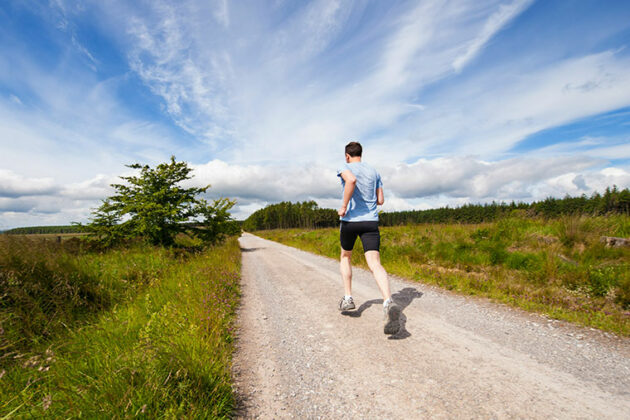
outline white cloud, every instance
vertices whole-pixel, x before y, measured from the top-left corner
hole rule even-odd
[[[231,115],[227,108],[224,84],[230,83],[230,56],[220,51],[209,50],[207,56],[203,54],[205,46],[210,41],[206,38],[194,38],[194,31],[190,29],[204,19],[190,14],[196,12],[196,8],[189,4],[174,6],[162,1],[155,1],[149,16],[137,15],[130,11],[131,17],[125,22],[132,46],[129,52],[129,62],[131,67],[151,89],[157,95],[164,99],[167,112],[179,126],[200,139],[216,146],[217,138],[230,134],[230,125]],[[224,10],[222,6],[214,9],[225,26],[229,24],[226,4]]]
[[[60,191],[60,196],[71,199],[75,201],[89,201],[91,202],[103,199],[113,194],[114,190],[110,185],[115,183],[118,184],[123,181],[118,177],[110,176],[99,174],[93,178],[83,181],[77,183],[73,183],[66,186]]]
[[[534,186],[565,173],[586,171],[600,162],[586,157],[536,158],[517,158],[493,162],[486,162],[474,157],[460,157],[438,158],[430,160],[421,159],[412,164],[399,164],[392,168],[383,169],[384,180],[399,197],[412,198],[445,195],[452,197],[461,197],[471,200],[485,200],[490,198],[511,199],[531,199]]]
[[[241,165],[231,164],[218,160],[214,160],[204,165],[193,165],[195,178],[193,184],[198,185],[211,185],[209,192],[212,196],[227,196],[239,198],[262,200],[271,202],[304,200],[314,198],[332,198],[339,192],[339,182],[334,168],[313,165],[309,166],[287,165],[283,166]]]
[[[630,65],[630,58],[615,51],[604,52],[568,59],[533,68],[519,60],[495,69],[487,69],[484,73],[453,83],[427,104],[426,110],[418,113],[387,134],[392,137],[401,137],[410,140],[397,142],[395,153],[382,153],[382,145],[378,153],[394,160],[404,160],[412,156],[421,156],[426,153],[466,155],[477,154],[492,158],[501,157],[526,137],[542,130],[567,124],[586,117],[630,106],[630,75],[626,70]]]
[[[118,13],[131,36],[124,41],[132,43],[130,55],[131,66],[154,92],[164,99],[167,110],[176,123],[191,133],[206,140],[220,158],[229,160],[252,161],[272,160],[281,161],[300,159],[331,160],[336,154],[335,147],[351,138],[364,138],[376,130],[388,128],[421,109],[414,103],[418,90],[431,83],[454,73],[453,63],[468,61],[507,23],[526,8],[529,2],[518,2],[505,6],[494,0],[484,2],[464,1],[452,7],[445,7],[438,1],[423,2],[417,5],[394,5],[386,19],[377,20],[360,34],[348,37],[345,25],[356,24],[365,6],[331,0],[322,0],[302,4],[285,19],[279,19],[269,10],[231,4],[229,27],[207,25],[201,8],[195,2],[183,2],[176,7],[164,1],[152,2],[148,12],[122,6],[126,13]],[[209,11],[214,15],[221,14],[222,6],[215,3]],[[238,33],[231,31],[238,25]]]
[[[583,156],[570,156],[527,158],[523,157],[491,162],[470,156],[460,156],[447,158],[421,159],[412,164],[400,163],[395,165],[378,167],[383,177],[387,205],[383,209],[389,211],[414,209],[445,205],[459,205],[470,202],[509,201],[513,200],[530,202],[552,196],[561,197],[568,193],[573,194],[591,193],[595,191],[603,191],[607,186],[616,185],[621,188],[630,187],[630,170],[611,167],[601,168],[603,161]],[[283,167],[255,165],[236,165],[216,160],[204,165],[195,166],[195,185],[213,184],[210,192],[212,196],[229,196],[247,204],[256,203],[258,208],[272,202],[314,200],[321,206],[336,208],[341,196],[341,188],[333,167],[316,166],[306,167],[296,164]]]
[[[230,23],[229,9],[227,0],[218,0],[214,16],[220,24],[221,23],[225,28],[229,27]]]
[[[624,136],[599,137],[586,136],[575,141],[569,141],[546,146],[536,150],[536,155],[541,156],[547,156],[574,155],[578,153],[605,160],[613,159],[617,159],[621,160],[630,159],[630,139]]]
[[[532,4],[533,0],[516,0],[509,4],[503,4],[499,6],[498,10],[491,15],[486,21],[481,31],[468,45],[464,53],[456,57],[452,64],[456,72],[460,72],[474,57],[478,55],[481,50],[492,37],[507,24]]]
[[[0,169],[0,197],[21,197],[26,196],[49,195],[58,192],[58,188],[54,183],[53,178],[28,178],[15,173],[9,170]]]

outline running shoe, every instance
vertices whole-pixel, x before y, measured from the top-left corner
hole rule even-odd
[[[346,311],[355,309],[356,307],[352,298],[352,297],[347,298],[347,299],[344,297],[340,300],[339,305],[339,310],[342,311]]]
[[[384,317],[385,321],[384,328],[384,333],[390,335],[395,334],[399,331],[400,327],[400,322],[399,322],[401,311],[401,307],[393,301],[391,300],[383,307],[384,313]]]

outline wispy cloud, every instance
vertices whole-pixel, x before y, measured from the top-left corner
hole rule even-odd
[[[218,0],[216,8],[214,15],[218,22],[222,24],[226,29],[230,24],[230,19],[228,1],[226,0]]]
[[[479,34],[468,44],[464,53],[456,57],[452,64],[456,72],[460,72],[474,57],[478,55],[487,42],[500,30],[530,5],[534,0],[516,0],[509,4],[503,4],[499,6],[498,10],[489,16]]]

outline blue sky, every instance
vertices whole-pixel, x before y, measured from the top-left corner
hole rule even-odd
[[[195,167],[195,184],[212,184],[209,197],[228,196],[239,201],[234,213],[240,219],[270,202],[313,199],[325,207],[337,207],[341,190],[334,172],[343,159],[343,146],[352,139],[364,145],[364,159],[382,172],[388,211],[498,200],[536,200],[551,196],[589,194],[610,185],[630,187],[630,5],[625,1],[532,1],[528,0],[410,1],[121,1],[5,1],[0,5],[0,228],[86,221],[91,209],[111,192],[109,185],[128,170],[124,165],[135,162],[156,164],[174,155]]]

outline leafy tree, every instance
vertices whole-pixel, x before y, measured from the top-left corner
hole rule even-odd
[[[169,163],[162,163],[153,168],[147,165],[133,164],[127,167],[140,170],[140,175],[119,177],[127,183],[110,185],[116,190],[116,194],[104,200],[101,206],[94,210],[91,222],[88,226],[94,238],[104,245],[109,246],[126,239],[141,238],[156,245],[173,246],[177,234],[184,233],[198,237],[205,242],[211,243],[220,240],[226,235],[234,233],[240,228],[231,219],[229,211],[235,202],[224,197],[210,202],[197,196],[206,192],[210,186],[184,188],[181,183],[192,178],[191,170],[186,162],[177,162],[173,155]]]

